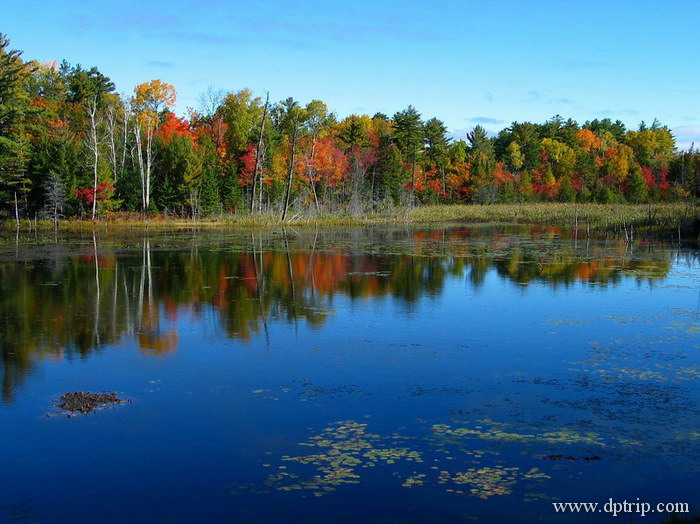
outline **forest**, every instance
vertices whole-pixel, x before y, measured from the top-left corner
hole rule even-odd
[[[437,118],[426,118],[412,105],[393,114],[351,115],[341,118],[318,99],[305,103],[289,98],[276,102],[245,89],[227,92],[210,89],[203,93],[198,108],[188,108],[187,117],[178,117],[172,110],[176,101],[176,87],[156,79],[136,85],[131,96],[118,95],[114,82],[95,67],[26,60],[20,50],[12,49],[8,36],[0,34],[0,217],[9,220],[31,219],[56,220],[71,217],[95,219],[120,212],[195,218],[228,213],[279,213],[282,220],[301,213],[392,213],[398,208],[426,204],[560,202],[633,203],[692,200],[700,194],[700,151],[678,151],[671,129],[657,121],[629,130],[620,120],[594,119],[581,124],[557,115],[543,123],[515,122],[494,136],[478,125],[462,140],[450,138],[446,125]]]

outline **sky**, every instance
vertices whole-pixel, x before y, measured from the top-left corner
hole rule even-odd
[[[494,133],[516,121],[543,122],[557,114],[583,122],[597,118],[621,119],[630,129],[656,118],[673,130],[680,149],[700,142],[700,69],[695,62],[700,55],[700,6],[696,0],[645,0],[441,1],[392,0],[304,1],[130,0],[126,1],[2,0],[0,30],[10,38],[10,48],[23,50],[25,59],[66,61],[98,69],[114,81],[119,92],[131,95],[134,85],[157,78],[174,85],[178,94],[177,113],[184,116],[188,107],[200,107],[200,95],[209,88],[236,91],[249,87],[257,96],[269,92],[272,101],[293,97],[303,104],[315,98],[323,101],[341,118],[354,113],[391,115],[413,104],[425,119],[437,116],[457,138],[479,124]]]

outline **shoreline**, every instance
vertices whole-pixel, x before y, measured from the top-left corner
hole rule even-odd
[[[534,204],[451,205],[435,205],[398,209],[392,214],[369,214],[360,216],[327,213],[302,215],[296,213],[292,219],[281,221],[278,212],[252,215],[247,213],[223,215],[194,219],[157,215],[142,219],[134,219],[134,213],[112,213],[95,221],[70,219],[59,221],[56,230],[65,233],[99,230],[114,231],[145,230],[209,229],[214,230],[237,228],[251,229],[295,227],[361,227],[384,226],[427,226],[439,224],[484,223],[547,225],[589,231],[615,231],[632,236],[635,230],[675,231],[682,236],[697,238],[700,227],[700,206],[693,203],[613,204],[538,203]],[[55,231],[51,221],[21,219],[19,229],[14,219],[0,221],[0,234]]]

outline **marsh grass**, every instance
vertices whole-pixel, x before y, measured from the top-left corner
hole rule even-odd
[[[464,206],[456,205],[418,207],[411,213],[411,220],[418,222],[451,222],[455,221],[476,222],[499,222],[555,225],[570,228],[605,230],[614,230],[649,227],[674,228],[679,227],[687,228],[700,219],[700,208],[692,204],[683,203],[642,205],[620,204],[579,204],[557,203],[538,203],[534,204],[509,204]]]
[[[158,215],[145,218],[135,213],[112,213],[96,222],[88,220],[66,220],[59,223],[58,229],[62,231],[75,231],[90,230],[96,227],[107,229],[155,229],[224,228],[271,228],[289,226],[312,226],[325,227],[422,224],[471,223],[516,223],[558,226],[563,228],[587,231],[614,231],[626,236],[634,236],[635,231],[646,230],[668,231],[686,237],[697,237],[700,227],[700,207],[692,203],[621,204],[532,203],[527,204],[465,205],[433,205],[417,207],[410,209],[397,208],[391,213],[364,214],[360,216],[348,213],[296,213],[283,222],[277,213],[249,214],[243,213],[217,215],[196,220]],[[54,228],[53,222],[23,220],[20,224],[20,230],[50,230]],[[0,227],[6,231],[15,230],[15,221],[5,221]]]

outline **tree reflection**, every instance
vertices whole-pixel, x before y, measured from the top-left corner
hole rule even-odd
[[[410,305],[423,297],[438,297],[449,279],[464,279],[469,286],[480,287],[490,273],[523,286],[534,281],[554,287],[582,282],[606,285],[628,278],[653,281],[665,278],[676,254],[664,246],[647,242],[631,244],[622,241],[584,242],[564,238],[557,228],[505,228],[481,229],[457,228],[426,231],[404,230],[367,230],[276,234],[251,233],[211,244],[199,239],[175,246],[146,237],[139,240],[137,248],[114,247],[92,236],[78,254],[68,254],[57,247],[38,257],[27,256],[21,260],[0,260],[0,353],[2,357],[2,397],[7,401],[36,361],[52,358],[83,358],[129,337],[144,355],[157,356],[172,353],[178,350],[180,316],[188,315],[196,319],[205,312],[215,312],[227,337],[244,341],[266,335],[272,322],[303,322],[315,328],[323,325],[338,295],[354,299],[388,297]]]

